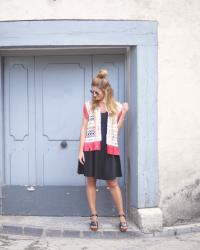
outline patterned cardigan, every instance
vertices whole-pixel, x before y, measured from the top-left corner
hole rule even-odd
[[[83,108],[83,112],[86,119],[88,119],[87,130],[83,148],[83,151],[89,151],[100,150],[101,148],[101,114],[100,107],[98,107],[93,111],[91,111],[91,102],[87,100],[84,104]],[[118,102],[115,103],[117,103],[118,113],[114,117],[110,117],[108,114],[107,129],[106,141],[107,147],[107,154],[118,155],[120,154],[120,150],[118,144],[118,130],[117,123],[122,113],[122,104]]]

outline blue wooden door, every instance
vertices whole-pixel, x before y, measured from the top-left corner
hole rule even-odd
[[[100,67],[104,67],[108,68],[110,80],[115,90],[116,99],[123,102],[124,94],[124,58],[120,55],[110,55],[76,56],[47,56],[25,57],[9,57],[5,58],[5,184],[3,188],[3,214],[56,215],[88,215],[89,211],[85,191],[85,176],[77,174],[77,170],[80,130],[82,119],[82,106],[85,100],[91,99],[89,91],[92,77],[95,75]],[[114,204],[108,191],[105,186],[105,182],[99,180],[98,184],[98,196],[97,203],[98,209],[101,215],[114,215],[116,211]],[[124,173],[124,132],[120,133],[121,160]],[[119,179],[124,193],[125,186],[124,177]]]

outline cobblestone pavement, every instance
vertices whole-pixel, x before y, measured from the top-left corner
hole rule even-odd
[[[196,232],[194,233],[188,233],[174,236],[158,237],[129,238],[121,239],[110,239],[74,238],[69,238],[47,237],[42,236],[38,237],[20,235],[2,234],[0,236],[0,250],[69,250],[97,250],[101,249],[118,250],[173,250],[177,249],[186,250],[200,250],[200,232]]]

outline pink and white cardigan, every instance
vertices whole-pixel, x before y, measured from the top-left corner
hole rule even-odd
[[[101,114],[100,107],[98,107],[93,111],[91,111],[91,102],[87,100],[84,104],[83,108],[83,112],[86,119],[88,119],[87,130],[83,148],[83,151],[89,151],[100,150],[101,148]],[[118,155],[120,154],[120,150],[118,144],[118,130],[117,123],[122,113],[122,104],[116,101],[117,105],[118,113],[113,117],[108,116],[107,129],[106,141],[107,147],[107,153],[110,154],[114,155]]]

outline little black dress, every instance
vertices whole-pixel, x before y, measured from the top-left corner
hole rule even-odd
[[[101,146],[101,150],[89,151],[84,151],[85,161],[83,165],[79,160],[78,162],[78,166],[77,173],[89,177],[89,176],[94,177],[97,179],[108,180],[114,179],[117,177],[121,177],[122,175],[121,164],[119,155],[115,155],[107,154],[106,149],[107,146],[106,141],[107,128],[108,112],[101,112],[101,131],[102,137]]]

